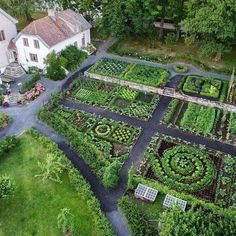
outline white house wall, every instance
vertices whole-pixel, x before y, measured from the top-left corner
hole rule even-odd
[[[16,44],[18,55],[18,61],[26,70],[29,67],[35,66],[41,69],[42,69],[45,67],[44,63],[44,59],[49,52],[49,48],[44,45],[37,36],[21,35],[17,40],[15,44]],[[37,54],[38,60],[38,62],[34,62],[30,60],[30,56],[31,52],[33,54]],[[27,38],[28,40],[29,46],[24,46],[23,38]],[[38,40],[39,42],[39,48],[35,48],[34,45],[34,40]]]
[[[77,42],[78,48],[82,48],[82,43],[83,33],[85,36],[85,46],[87,46],[87,44],[91,42],[90,39],[90,30],[87,30],[74,36],[64,41],[57,44],[50,48],[46,47],[44,43],[42,43],[38,37],[29,35],[21,35],[16,41],[16,45],[18,53],[18,60],[21,65],[26,69],[28,69],[28,67],[35,66],[41,69],[45,68],[44,62],[44,58],[50,53],[54,50],[57,53],[64,49],[68,46],[70,45],[74,45],[75,42]],[[30,53],[35,54],[37,54],[38,60],[38,62],[32,62],[30,59]],[[40,48],[38,49],[34,47],[34,39],[39,40]],[[29,47],[25,46],[24,47],[23,38],[27,38],[29,43]]]
[[[0,41],[0,71],[2,71],[9,63],[9,58],[10,54],[8,50],[8,46],[10,41],[17,35],[17,31],[16,26],[14,23],[1,13],[0,14],[0,31],[3,29],[5,34],[6,40],[2,41]]]
[[[68,46],[70,45],[74,45],[75,42],[77,42],[77,44],[78,48],[82,48],[82,39],[84,34],[85,36],[85,48],[90,42],[90,30],[86,30],[88,31],[85,31],[74,36],[64,41],[57,44],[50,48],[50,52],[54,51],[53,50],[57,53],[64,49]]]

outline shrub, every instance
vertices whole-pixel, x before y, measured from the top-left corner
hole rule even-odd
[[[55,52],[54,50],[52,53],[48,54],[44,62],[46,64],[47,70],[47,74],[46,74],[49,79],[54,80],[61,80],[65,78],[66,74],[64,69],[63,66],[65,63]]]
[[[57,224],[60,231],[61,231],[63,235],[73,235],[74,227],[74,216],[71,214],[69,209],[65,208],[62,208],[57,218]]]
[[[119,174],[121,166],[121,163],[118,161],[116,161],[111,164],[111,165],[106,168],[104,173],[102,181],[104,186],[107,188],[115,188],[118,184],[119,178]]]
[[[216,213],[215,215],[212,211],[208,211],[201,208],[193,209],[192,207],[188,212],[183,212],[176,207],[169,209],[161,214],[160,219],[160,236],[185,235],[185,236],[190,235],[226,235],[228,236],[236,234],[236,222],[235,217],[226,216],[220,217]]]
[[[9,116],[6,114],[2,112],[0,112],[0,129],[1,129],[7,126],[11,119],[10,116]]]
[[[4,95],[2,94],[0,94],[0,105],[2,105],[4,100]]]
[[[61,174],[66,167],[66,163],[63,163],[63,160],[61,156],[53,153],[52,154],[48,154],[46,160],[43,162],[38,162],[39,167],[41,170],[41,174],[36,175],[36,177],[41,177],[43,181],[44,182],[50,179],[51,180],[57,182],[61,182],[60,177]]]
[[[176,35],[174,33],[170,33],[166,35],[168,36],[165,37],[165,43],[171,45],[171,44],[175,44],[176,42]]]
[[[180,73],[184,73],[188,72],[188,66],[184,65],[173,65],[173,68],[175,72]]]
[[[87,57],[87,54],[84,52],[80,50],[75,46],[73,45],[69,45],[71,46],[67,46],[64,50],[61,51],[61,57],[65,58],[65,65],[64,65],[67,70],[72,71],[78,68]]]
[[[0,198],[7,198],[11,195],[13,194],[15,187],[14,181],[8,176],[6,175],[2,175],[4,176],[0,176]]]
[[[17,143],[17,138],[16,140],[15,136],[9,136],[5,137],[6,138],[0,140],[0,157],[2,157],[7,152],[14,148]]]
[[[31,78],[23,82],[23,83],[20,90],[21,93],[24,93],[28,91],[34,87],[35,87],[36,83],[40,80],[41,76],[39,72],[37,71],[33,73],[31,72],[32,74],[30,76]]]
[[[146,214],[146,213],[141,210],[137,205],[133,203],[132,198],[131,200],[128,196],[124,196],[119,202],[119,206],[122,210],[122,211],[125,215],[129,223],[129,226],[132,232],[132,235],[145,236],[146,236],[158,235],[158,231],[156,226],[155,228],[154,225],[149,223],[149,218]]]

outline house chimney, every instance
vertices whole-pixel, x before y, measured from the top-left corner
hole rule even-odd
[[[48,16],[53,18],[57,15],[55,15],[55,10],[51,9],[48,9]]]

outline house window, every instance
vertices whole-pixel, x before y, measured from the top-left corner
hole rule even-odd
[[[34,40],[34,47],[39,49],[40,48],[39,41],[38,40]]]
[[[30,57],[31,61],[36,62],[38,62],[38,59],[37,54],[34,54],[30,53]]]
[[[85,34],[83,34],[82,41],[82,47],[85,47]]]
[[[24,46],[28,47],[29,45],[28,39],[27,38],[23,38],[23,42]]]
[[[74,43],[74,46],[78,47],[78,44],[76,40]]]
[[[0,32],[0,41],[4,41],[6,39],[5,34],[5,33],[2,29]]]

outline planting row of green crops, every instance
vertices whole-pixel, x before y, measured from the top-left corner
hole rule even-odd
[[[186,141],[163,135],[156,135],[152,140],[149,147],[146,152],[144,158],[141,162],[136,174],[138,176],[138,182],[151,183],[151,187],[153,187],[157,184],[156,188],[162,192],[167,193],[172,190],[176,190],[175,196],[179,196],[191,202],[190,204],[195,202],[196,197],[216,204],[222,207],[229,207],[235,210],[236,202],[236,197],[235,192],[236,188],[235,181],[235,177],[233,170],[236,165],[235,157],[220,152],[205,148],[204,146],[198,145],[194,145]],[[202,202],[197,200],[196,200],[196,205]],[[136,182],[130,185],[136,185]]]
[[[218,140],[226,141],[230,143],[235,144],[236,136],[236,114],[216,108],[211,107],[207,107],[192,103],[189,103],[175,99],[173,99],[169,105],[165,114],[163,118],[162,122],[167,125],[182,129],[183,130],[196,133],[202,135],[211,137]]]
[[[114,77],[122,80],[131,81],[137,83],[155,87],[164,87],[167,81],[169,81],[170,77],[170,73],[165,69],[145,65],[130,63],[124,61],[116,60],[117,59],[102,58],[102,59],[89,69],[89,72],[102,75]]]
[[[84,103],[101,106],[106,109],[123,114],[134,117],[146,120],[150,118],[157,104],[158,96],[150,93],[146,93],[125,87],[114,84],[96,80],[84,77],[80,77],[71,84],[68,91],[69,96],[73,99]]]
[[[105,187],[115,187],[118,183],[120,169],[124,161],[128,158],[130,150],[139,134],[140,129],[132,127],[126,124],[117,122],[110,120],[86,113],[63,107],[52,107],[50,104],[43,107],[39,114],[40,119],[48,124],[60,134],[67,139],[70,144],[82,157],[95,173],[102,181]]]
[[[199,95],[199,96],[217,100],[224,102],[226,98],[227,94],[228,86],[228,81],[224,81],[219,79],[213,78],[200,77],[198,76],[189,75],[189,76],[184,77],[183,81],[180,86],[180,89],[185,93],[193,95]]]

